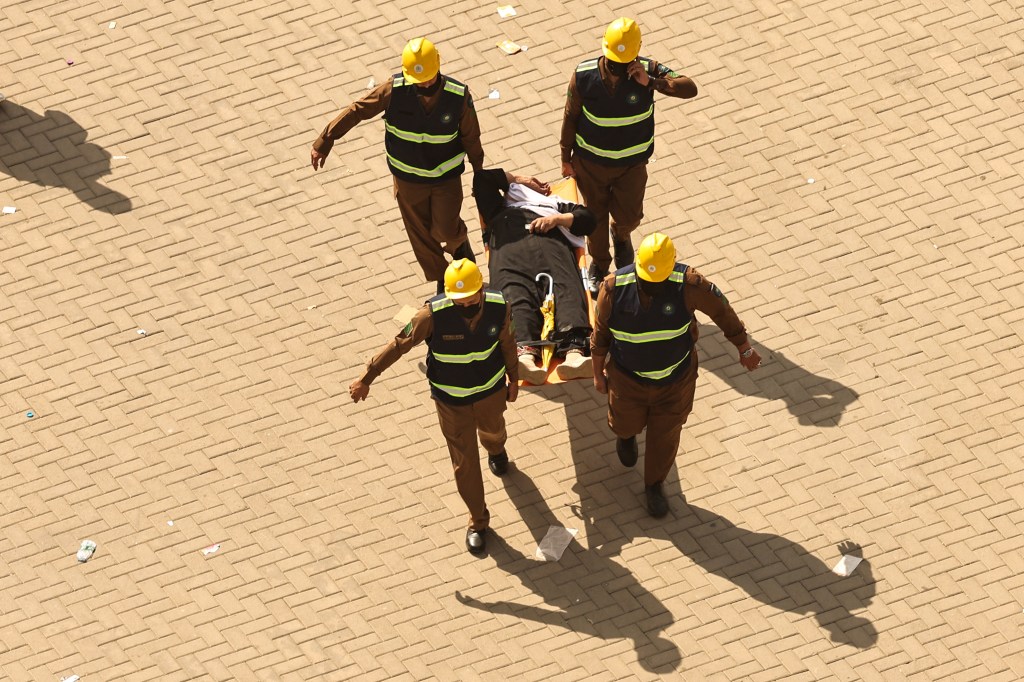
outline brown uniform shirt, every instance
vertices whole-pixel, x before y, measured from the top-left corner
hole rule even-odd
[[[389,77],[384,83],[378,86],[361,99],[354,102],[342,111],[335,119],[330,122],[313,144],[313,149],[325,156],[329,154],[335,142],[346,134],[359,122],[371,119],[386,110],[390,103],[393,84],[393,79]],[[480,127],[468,86],[466,86],[466,95],[459,125],[460,138],[470,163],[475,171],[483,168],[484,156],[480,139]],[[420,101],[427,113],[431,112],[437,104],[444,89],[443,83],[431,97],[420,96]]]
[[[433,332],[433,321],[428,301],[415,315],[411,322],[381,351],[369,363],[361,381],[368,385],[384,371],[415,346],[429,338]],[[511,318],[511,308],[509,304],[503,324],[498,336],[500,349],[505,363],[506,373],[510,383],[518,382],[518,365],[517,350]],[[468,321],[470,330],[474,332],[482,317],[483,307],[475,317]]]
[[[688,268],[685,277],[684,293],[688,310],[692,314],[695,310],[699,310],[710,317],[724,333],[727,339],[738,348],[748,341],[745,327],[722,292],[695,269]],[[609,326],[613,303],[615,284],[615,274],[613,273],[603,281],[599,291],[596,307],[596,323],[591,336],[591,353],[595,356],[603,356],[607,355],[613,338]],[[640,289],[639,296],[641,306],[645,309],[651,304],[651,298]],[[692,339],[696,342],[699,332],[697,324],[690,324]]]
[[[647,73],[652,79],[648,87],[669,97],[690,98],[697,96],[697,85],[689,78],[679,74],[651,59]],[[561,161],[565,163],[570,162],[576,141],[577,121],[582,112],[582,101],[576,87],[576,75],[575,70],[570,79],[564,113],[560,140],[561,154]],[[610,95],[613,96],[621,78],[610,73],[606,64],[607,58],[602,56],[598,62],[601,78]]]

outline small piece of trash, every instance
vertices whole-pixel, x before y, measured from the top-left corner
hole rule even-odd
[[[575,537],[577,530],[563,527],[551,526],[544,537],[539,544],[535,553],[535,558],[547,561],[558,561],[567,547]]]
[[[2,213],[5,214],[12,214],[16,213],[16,207],[10,206],[4,206],[2,209]]]
[[[35,414],[33,411],[30,411],[26,412],[26,416],[29,420],[30,419],[34,418]]]
[[[523,48],[517,44],[511,41],[506,39],[497,44],[497,47],[507,54],[509,55],[513,55],[522,50]]]
[[[111,29],[115,28],[116,26],[116,21],[112,21],[108,24],[108,28]]]
[[[521,45],[520,48],[524,53],[526,51],[530,48],[526,45]]]
[[[94,553],[97,547],[96,542],[89,540],[84,540],[81,545],[81,546],[76,555],[78,562],[83,563],[89,560]]]
[[[808,178],[807,181],[808,184],[813,184],[815,181],[815,179],[813,178]]]
[[[74,60],[68,59],[66,59],[66,64],[69,65],[69,66],[74,64]]]
[[[141,336],[143,336],[147,335],[147,331],[145,329],[141,329],[141,328],[137,330],[137,334]]]
[[[307,310],[312,310],[316,308],[317,306],[314,304],[315,305],[311,305],[307,306]]]
[[[207,556],[216,552],[220,549],[221,544],[215,544],[208,547],[202,549],[201,551],[204,556]]]
[[[834,573],[840,576],[846,577],[850,576],[855,569],[863,560],[862,558],[850,555],[843,555],[833,570]]]
[[[80,679],[80,675],[79,677],[76,673],[75,675],[71,675],[71,676],[66,678],[62,677],[60,682],[78,682]]]
[[[167,523],[168,526],[172,526],[174,525],[174,521],[172,520],[168,520]]]
[[[500,95],[499,91],[495,89],[491,89],[488,94],[488,98],[491,99],[499,99]]]
[[[516,16],[517,13],[514,7],[508,5],[504,6],[500,6],[496,9],[498,13],[501,18],[507,18],[512,16]]]
[[[367,83],[366,88],[368,89],[372,89],[376,86],[376,82],[374,78],[372,76]]]
[[[394,320],[404,327],[406,325],[410,323],[417,312],[417,309],[407,305],[403,305],[403,306],[394,317]]]
[[[124,160],[128,158],[127,156],[123,155],[119,155],[111,157],[114,160]]]

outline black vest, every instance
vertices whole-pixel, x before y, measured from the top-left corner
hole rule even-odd
[[[483,315],[472,333],[465,319],[456,311],[456,304],[442,294],[429,300],[434,328],[431,336],[427,341],[427,375],[433,398],[449,404],[460,405],[476,402],[506,387],[505,377],[506,369],[499,341],[499,334],[504,323],[507,307],[506,301],[500,292],[484,290]]]
[[[577,131],[573,153],[607,166],[627,166],[646,161],[654,152],[654,97],[652,91],[628,77],[620,78],[613,97],[602,80],[597,58],[581,62],[576,71],[576,88],[582,102],[583,109],[577,121]],[[639,58],[645,70],[649,63],[648,58]]]
[[[685,274],[688,267],[678,262],[667,280],[669,284],[665,293],[653,299],[646,311],[640,306],[635,264],[616,271],[616,282],[609,325],[613,338],[610,351],[616,365],[639,383],[658,385],[670,384],[680,378],[689,367],[693,345],[690,327],[694,320],[685,302]]]
[[[388,166],[395,176],[408,181],[422,183],[434,183],[460,176],[464,169],[465,152],[459,133],[459,126],[467,91],[466,85],[446,76],[440,76],[444,81],[439,99],[432,112],[428,115],[418,97],[416,86],[405,82],[401,73],[393,76],[393,87],[390,102],[385,112],[385,144]]]

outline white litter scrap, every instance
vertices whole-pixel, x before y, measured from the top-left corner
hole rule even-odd
[[[815,181],[816,180],[812,177],[811,177],[807,179],[807,183],[809,184],[813,184]]]
[[[544,537],[539,544],[535,553],[537,559],[548,561],[558,561],[561,557],[565,550],[575,537],[578,531],[574,529],[556,526],[551,526]]]
[[[516,16],[517,13],[514,7],[507,5],[505,6],[500,6],[496,9],[498,13],[501,18],[506,18]]]
[[[833,569],[833,573],[843,577],[847,577],[851,575],[856,568],[863,560],[862,558],[850,555],[844,555]]]
[[[521,51],[523,47],[511,41],[506,39],[497,44],[497,47],[508,55],[513,55]]]
[[[75,675],[71,675],[71,676],[66,678],[62,677],[60,682],[78,682],[80,679],[80,675],[79,677],[76,673]]]
[[[4,206],[2,209],[2,213],[5,214],[12,214],[16,213],[16,207],[10,206]]]
[[[116,26],[116,21],[112,21],[108,24],[108,28],[110,29],[114,29]]]
[[[113,160],[124,160],[128,158],[127,156],[123,155],[117,155],[112,157]]]
[[[491,99],[498,99],[500,98],[500,94],[498,90],[496,89],[491,89],[488,94],[488,98]]]
[[[221,545],[219,544],[215,544],[208,547],[202,549],[201,551],[204,556],[208,556],[216,552],[220,549]]]

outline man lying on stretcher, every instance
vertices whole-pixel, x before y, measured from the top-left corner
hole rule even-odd
[[[590,317],[575,249],[584,247],[584,238],[595,229],[596,217],[585,207],[550,196],[550,187],[534,178],[513,175],[501,169],[489,169],[474,173],[473,192],[484,226],[483,242],[489,247],[490,286],[501,290],[511,306],[519,355],[519,377],[533,384],[544,384],[547,372],[539,365],[541,335],[543,320],[540,308],[548,291],[548,279],[543,277],[537,282],[537,274],[548,273],[553,281],[555,326],[550,340],[555,343],[555,355],[566,359],[554,369],[560,379],[587,378],[593,374],[589,354]]]

